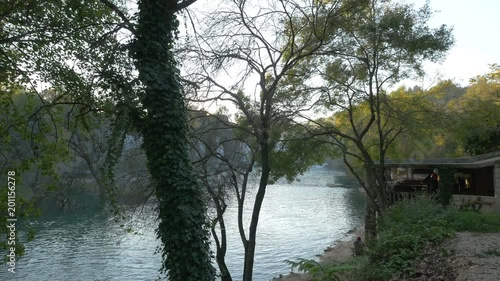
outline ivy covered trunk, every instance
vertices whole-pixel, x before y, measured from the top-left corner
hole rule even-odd
[[[146,89],[141,100],[146,115],[140,128],[144,139],[143,146],[147,154],[148,166],[155,185],[157,198],[159,202],[159,225],[156,233],[163,243],[163,261],[162,272],[167,273],[170,281],[203,281],[214,280],[215,272],[211,262],[205,208],[201,187],[196,178],[188,157],[187,121],[186,106],[184,102],[178,77],[178,71],[172,50],[178,25],[178,22],[174,14],[177,7],[177,0],[141,0],[139,4],[139,15],[136,38],[132,49],[141,81]]]

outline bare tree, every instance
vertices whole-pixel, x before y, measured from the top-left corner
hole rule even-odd
[[[206,189],[216,213],[211,222],[211,232],[215,242],[216,250],[216,259],[220,272],[221,281],[229,281],[233,279],[226,265],[225,258],[227,247],[227,234],[224,215],[228,205],[227,201],[236,198],[240,217],[238,224],[241,234],[244,227],[242,223],[243,208],[249,177],[255,162],[255,152],[250,144],[245,142],[249,135],[238,133],[238,125],[229,121],[227,117],[219,114],[213,115],[203,111],[192,113],[191,123],[193,128],[191,136],[192,144],[192,160],[199,178]]]
[[[355,7],[355,1],[283,1],[270,1],[266,3],[241,0],[219,5],[216,11],[203,19],[203,26],[191,13],[189,15],[194,27],[207,26],[202,30],[196,31],[194,37],[180,50],[187,73],[186,79],[199,86],[192,88],[192,101],[202,105],[219,107],[229,104],[237,109],[235,120],[239,128],[250,136],[247,142],[255,154],[255,160],[259,167],[260,176],[248,231],[245,230],[243,218],[244,189],[240,186],[241,196],[238,201],[238,221],[240,234],[245,253],[243,280],[252,281],[257,229],[260,212],[268,184],[281,175],[291,175],[299,173],[306,168],[308,161],[292,161],[277,163],[279,153],[289,153],[288,145],[291,127],[294,123],[294,117],[301,112],[307,112],[314,106],[309,95],[313,91],[300,85],[285,87],[284,81],[306,76],[310,77],[308,73],[297,71],[297,66],[327,46],[324,35],[328,29],[333,29],[343,16]],[[307,36],[299,36],[304,29],[311,31]],[[329,20],[319,17],[320,14],[326,14]]]

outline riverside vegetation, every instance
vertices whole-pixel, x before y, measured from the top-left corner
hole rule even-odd
[[[288,261],[292,267],[310,274],[313,280],[321,281],[334,280],[358,281],[393,280],[429,280],[430,276],[440,275],[438,280],[455,280],[455,270],[449,266],[448,258],[455,254],[443,245],[456,236],[457,232],[466,232],[487,233],[500,232],[500,214],[482,213],[468,210],[464,211],[454,207],[444,207],[428,196],[423,195],[414,200],[402,201],[390,207],[384,217],[380,220],[378,237],[374,240],[369,242],[366,247],[366,255],[352,258],[346,262],[333,264],[321,263],[311,260],[301,260],[297,262]],[[490,249],[482,254],[493,256],[496,252]],[[430,255],[433,262],[426,262]],[[422,264],[426,264],[426,268],[422,268]]]
[[[423,77],[425,61],[440,62],[454,43],[452,28],[444,24],[432,29],[427,23],[433,13],[428,3],[422,7],[385,0],[263,1],[235,0],[210,8],[207,4],[199,15],[184,10],[197,0],[155,0],[121,1],[110,0],[24,1],[0,1],[0,162],[3,168],[20,175],[16,188],[18,214],[26,221],[33,219],[39,208],[56,206],[64,212],[92,205],[86,201],[110,209],[117,220],[126,221],[120,208],[121,199],[153,198],[158,208],[158,238],[163,242],[161,270],[171,281],[216,280],[208,245],[210,230],[220,229],[216,258],[223,281],[232,281],[231,274],[225,268],[226,235],[223,218],[228,194],[237,199],[240,239],[245,251],[243,281],[252,281],[259,220],[268,185],[282,177],[290,180],[324,158],[341,158],[368,195],[365,220],[367,239],[376,236],[376,216],[385,213],[383,175],[375,164],[387,159],[466,156],[500,149],[500,67],[493,63],[491,73],[471,79],[467,89],[446,80],[429,89],[403,87],[391,92],[391,88],[406,79]],[[246,197],[248,175],[254,167],[260,178],[255,198]],[[254,199],[248,226],[243,219],[243,205]],[[0,212],[6,211],[7,199],[5,188],[0,187]],[[217,207],[216,218],[208,218],[206,211],[210,203]],[[5,216],[0,218],[0,237],[7,233]],[[24,250],[19,240],[15,255],[20,256]],[[0,238],[0,250],[6,250],[5,239]],[[311,112],[322,113],[319,119]]]

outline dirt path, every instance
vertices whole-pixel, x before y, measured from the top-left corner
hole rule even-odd
[[[480,233],[462,232],[452,239],[447,247],[453,255],[452,266],[456,270],[457,276],[456,281],[500,281],[500,233]]]

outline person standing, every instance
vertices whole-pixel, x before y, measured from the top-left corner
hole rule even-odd
[[[430,176],[430,190],[432,194],[433,194],[437,193],[439,182],[439,175],[438,170],[439,169],[435,168],[434,169]]]
[[[354,252],[356,256],[360,256],[363,255],[364,251],[364,244],[361,239],[361,237],[357,237],[356,241],[354,243]]]

